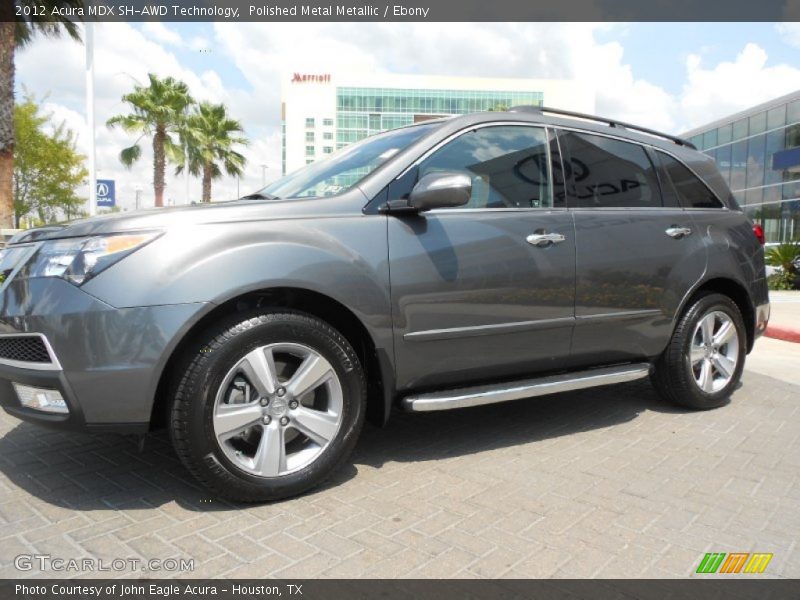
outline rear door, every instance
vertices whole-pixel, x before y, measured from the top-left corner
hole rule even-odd
[[[466,207],[433,210],[416,215],[388,216],[389,255],[398,388],[418,388],[454,385],[527,374],[562,367],[568,358],[574,318],[575,249],[572,218],[564,204],[563,179],[553,179],[554,136],[543,127],[519,125],[499,125],[470,128],[445,144],[390,186],[389,199],[406,197],[419,177],[434,170],[461,171],[472,177],[472,196]],[[542,242],[539,235],[554,234],[556,242]]]
[[[671,335],[673,316],[685,294],[704,274],[706,258],[703,240],[688,212],[681,207],[676,197],[662,193],[658,172],[649,152],[644,146],[609,136],[563,129],[558,136],[569,176],[568,201],[575,220],[576,234],[576,324],[572,347],[572,364],[577,366],[654,357],[662,351]]]

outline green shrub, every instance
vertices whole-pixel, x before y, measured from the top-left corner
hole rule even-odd
[[[795,275],[785,271],[780,271],[768,276],[768,286],[770,290],[781,291],[791,290],[795,289]]]

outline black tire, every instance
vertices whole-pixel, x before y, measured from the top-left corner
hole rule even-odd
[[[747,336],[742,316],[736,304],[727,296],[716,293],[705,293],[692,300],[678,322],[668,345],[655,364],[651,379],[655,388],[664,399],[676,405],[698,410],[705,410],[720,407],[728,402],[731,394],[739,382],[744,365],[746,352]],[[704,391],[696,381],[690,358],[690,347],[697,327],[703,317],[714,311],[718,311],[730,317],[736,329],[738,340],[737,362],[731,378],[724,387],[711,393]]]
[[[297,495],[319,485],[332,475],[351,454],[363,425],[366,402],[366,384],[363,369],[351,346],[339,332],[326,323],[309,315],[284,309],[262,310],[255,312],[233,315],[201,335],[185,357],[183,370],[178,375],[170,417],[170,434],[175,449],[182,462],[194,476],[217,496],[240,502],[259,502],[281,499]],[[334,437],[310,464],[296,471],[272,477],[260,477],[242,469],[226,456],[214,432],[214,407],[218,392],[231,370],[248,352],[273,343],[301,344],[312,349],[329,362],[338,378],[343,397],[340,424]]]

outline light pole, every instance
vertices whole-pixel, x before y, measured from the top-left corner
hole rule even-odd
[[[88,159],[89,181],[89,215],[94,216],[97,211],[97,188],[95,138],[94,84],[94,22],[87,20],[85,26],[86,74],[86,101],[87,125],[89,146]]]
[[[184,182],[185,204],[189,205],[191,203],[190,188],[189,169],[188,144],[186,138],[185,131],[184,131],[183,140],[184,164],[183,174],[184,178]],[[184,130],[185,130],[186,123],[189,113],[189,107],[187,106],[184,111]]]
[[[268,167],[266,164],[261,164],[262,172],[262,187],[266,187],[266,171]]]
[[[142,190],[141,188],[136,188],[135,193],[135,206],[136,210],[140,210],[140,197]]]

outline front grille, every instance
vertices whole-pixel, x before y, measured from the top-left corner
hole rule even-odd
[[[51,358],[45,343],[41,337],[35,336],[11,336],[9,337],[0,337],[0,360],[11,360],[20,362],[39,363],[52,363]]]

